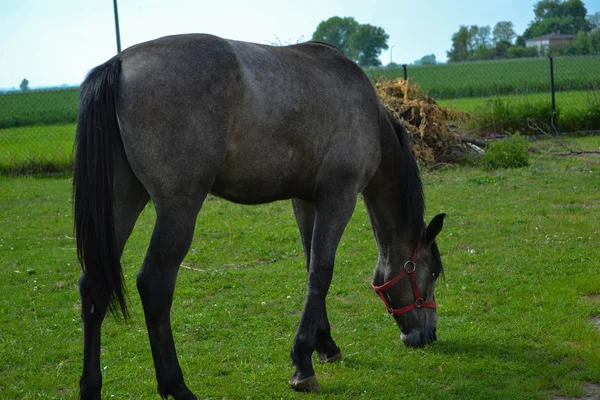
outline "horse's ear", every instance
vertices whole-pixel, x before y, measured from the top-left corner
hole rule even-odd
[[[435,238],[440,232],[442,230],[444,217],[447,215],[443,213],[435,216],[427,227],[425,235],[425,244],[428,245],[432,243]]]

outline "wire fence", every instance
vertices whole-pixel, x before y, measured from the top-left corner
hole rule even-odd
[[[600,131],[600,56],[534,58],[481,62],[459,63],[422,66],[404,65],[398,68],[372,69],[366,72],[373,80],[384,79],[408,78],[419,85],[442,106],[453,108],[471,113],[483,131],[524,131],[567,132]],[[78,87],[47,90],[37,90],[0,92],[0,173],[65,171],[69,169],[72,161],[72,149],[78,110]]]
[[[478,129],[485,132],[538,132],[555,133],[600,131],[600,55],[573,57],[547,57],[417,66],[406,65],[396,68],[371,70],[367,72],[373,80],[403,78],[417,84],[441,105],[472,113]]]

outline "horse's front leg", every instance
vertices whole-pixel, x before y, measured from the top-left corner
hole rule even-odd
[[[315,210],[314,225],[312,232],[310,259],[308,271],[308,284],[305,304],[291,354],[292,361],[295,367],[295,371],[290,380],[291,387],[298,391],[320,391],[320,387],[316,378],[312,362],[312,354],[317,346],[317,338],[330,337],[326,311],[326,297],[332,278],[336,250],[344,230],[353,212],[356,203],[357,191],[346,189],[341,192],[335,190],[337,185],[331,185],[326,193],[322,193],[315,203]],[[319,352],[326,352],[327,348],[319,348]],[[325,343],[318,343],[319,347],[326,346]],[[333,344],[338,354],[340,350]],[[327,328],[323,325],[327,320]],[[317,335],[320,327],[322,331]]]
[[[310,273],[310,263],[313,231],[316,212],[314,202],[306,201],[298,199],[292,199],[293,210],[300,233],[306,262],[306,270]],[[315,337],[315,349],[317,353],[318,360],[323,363],[329,363],[339,361],[342,357],[341,352],[331,335],[331,330],[326,308],[322,317],[319,322]]]

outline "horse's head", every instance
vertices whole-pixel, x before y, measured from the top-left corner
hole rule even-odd
[[[435,239],[442,228],[445,214],[440,214],[435,217],[423,232],[409,259],[397,261],[398,265],[391,265],[387,263],[378,265],[374,277],[384,277],[385,281],[377,286],[373,282],[373,287],[385,304],[389,313],[393,315],[401,330],[401,339],[405,345],[413,347],[423,346],[436,340],[437,318],[434,294],[435,283],[442,271],[442,263]],[[394,260],[390,260],[394,264]]]

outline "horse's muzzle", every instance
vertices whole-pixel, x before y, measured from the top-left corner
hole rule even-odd
[[[433,342],[437,340],[436,328],[427,328],[423,330],[414,330],[407,334],[401,333],[401,339],[404,344],[408,347],[422,347]]]

